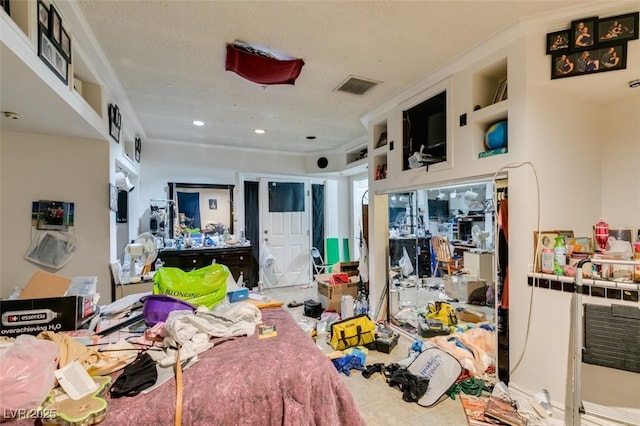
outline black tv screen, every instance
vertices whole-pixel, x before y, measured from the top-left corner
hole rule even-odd
[[[404,171],[409,168],[408,158],[416,152],[421,152],[426,164],[431,164],[441,162],[447,160],[447,136],[446,91],[445,91],[403,112],[403,122],[404,126],[403,145]]]
[[[449,214],[449,200],[428,199],[428,213],[429,219],[435,219],[448,218]]]

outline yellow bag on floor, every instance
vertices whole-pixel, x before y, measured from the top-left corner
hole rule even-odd
[[[429,311],[425,318],[440,320],[444,325],[449,326],[457,324],[457,318],[455,314],[455,310],[453,306],[446,302],[436,301],[435,304],[429,304],[427,307]]]
[[[374,342],[375,338],[376,324],[365,314],[361,314],[332,324],[331,329],[331,335],[330,344],[334,350],[343,350],[355,346],[363,346]]]

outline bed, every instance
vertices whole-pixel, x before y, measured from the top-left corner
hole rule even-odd
[[[183,372],[183,386],[182,425],[364,425],[365,423],[349,390],[333,365],[295,321],[289,312],[283,308],[262,309],[263,323],[277,325],[277,336],[260,340],[257,334],[237,338],[219,344],[198,356],[200,360]],[[173,424],[174,418],[176,394],[175,380],[170,380],[148,394],[112,399],[108,397],[108,413],[101,425],[128,425]]]

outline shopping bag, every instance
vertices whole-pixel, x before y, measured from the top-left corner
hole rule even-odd
[[[204,305],[211,309],[226,297],[226,286],[227,278],[230,272],[226,266],[217,263],[187,272],[178,268],[172,267],[161,267],[153,276],[154,281],[153,294],[163,294],[175,297],[186,301],[195,306]]]
[[[342,350],[356,346],[364,346],[375,342],[375,338],[376,324],[369,318],[367,314],[362,314],[340,321],[333,323],[331,327],[331,331],[330,344],[334,350]]]

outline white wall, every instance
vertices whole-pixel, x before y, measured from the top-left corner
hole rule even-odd
[[[348,178],[343,176],[317,174],[312,176],[306,173],[307,157],[300,155],[267,152],[203,146],[196,147],[175,143],[165,143],[149,142],[143,145],[141,160],[141,180],[138,207],[130,219],[131,226],[136,226],[140,232],[148,230],[149,200],[153,198],[168,199],[167,182],[222,184],[235,184],[234,203],[235,218],[234,227],[236,231],[243,229],[244,196],[240,179],[252,179],[260,177],[279,177],[288,176],[309,179],[314,183],[325,183],[325,238],[346,238],[350,235],[351,223],[349,213],[350,188]]]
[[[14,286],[23,287],[35,272],[41,268],[25,260],[24,256],[31,242],[31,202],[42,199],[75,202],[75,221],[74,234],[81,244],[71,262],[59,270],[51,272],[67,277],[90,275],[98,275],[98,287],[104,301],[110,300],[111,292],[109,267],[110,255],[110,221],[114,218],[109,209],[108,185],[109,179],[109,143],[102,141],[32,134],[2,132],[0,150],[0,201],[2,205],[0,224],[2,235],[0,243],[1,253],[0,297],[7,297]]]

